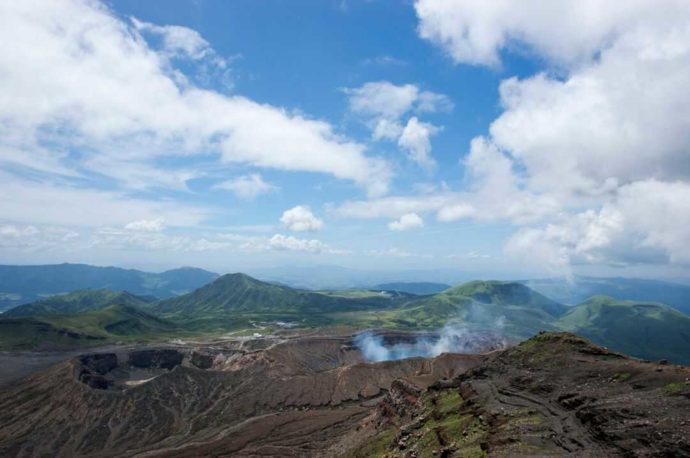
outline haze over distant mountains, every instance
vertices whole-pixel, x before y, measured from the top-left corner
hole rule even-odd
[[[457,332],[496,332],[515,342],[543,330],[574,332],[586,336],[599,344],[643,358],[690,362],[690,317],[662,303],[597,295],[575,306],[564,305],[519,282],[491,281],[467,282],[435,294],[417,295],[404,292],[375,289],[326,290],[318,291],[298,289],[262,281],[241,273],[221,276],[191,292],[162,300],[102,289],[77,291],[13,308],[0,318],[0,348],[5,349],[70,348],[117,343],[256,332],[269,333],[287,326],[307,329],[344,326],[354,329],[382,328],[415,331],[436,331],[450,327]]]
[[[53,265],[23,266],[0,265],[0,311],[50,296],[82,289],[109,289],[115,291],[125,291],[140,296],[153,296],[159,299],[174,297],[194,290],[213,281],[219,274],[201,269],[186,267],[169,270],[161,273],[144,272],[139,270],[65,263]],[[415,294],[435,294],[451,286],[475,279],[460,271],[440,270],[372,271],[352,269],[336,266],[318,266],[314,267],[278,267],[247,272],[253,277],[265,281],[302,289],[334,289],[365,288],[397,291]],[[653,301],[665,303],[685,313],[690,313],[690,285],[658,280],[575,276],[572,282],[562,278],[519,280],[531,288],[558,302],[568,305],[578,304],[595,295],[606,295],[622,300]]]
[[[65,264],[24,266],[0,265],[0,312],[16,305],[29,303],[52,295],[66,293],[82,289],[107,289],[115,291],[127,291],[132,294],[162,298],[173,297],[193,290],[217,278],[217,274],[196,268],[185,267],[166,271],[161,273],[153,273],[115,267],[102,267],[83,264]]]

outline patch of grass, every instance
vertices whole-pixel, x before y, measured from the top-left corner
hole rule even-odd
[[[677,382],[671,383],[666,385],[662,388],[663,392],[668,395],[677,395],[682,393],[686,391],[686,390],[690,390],[690,382]]]
[[[441,395],[438,399],[436,404],[437,408],[439,414],[443,416],[457,411],[463,405],[463,400],[459,393],[455,390],[449,390],[449,392]]]
[[[530,414],[532,415],[520,416],[510,420],[500,427],[503,429],[512,429],[517,427],[532,426],[538,426],[544,423],[544,419],[537,414]]]
[[[458,391],[451,388],[432,395],[423,400],[428,419],[420,430],[421,436],[417,440],[413,434],[407,449],[416,451],[419,457],[430,457],[439,456],[441,450],[446,447],[455,451],[453,456],[484,457],[486,453],[481,446],[488,433],[482,421],[478,418],[465,406],[464,401]]]
[[[614,374],[613,379],[618,382],[624,382],[629,380],[632,376],[632,374],[627,372],[623,372],[625,373],[618,373]]]
[[[381,432],[361,447],[349,452],[344,455],[344,458],[381,458],[387,456],[397,432],[397,428],[391,427]]]

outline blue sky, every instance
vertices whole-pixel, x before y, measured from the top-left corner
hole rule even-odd
[[[690,220],[689,101],[685,85],[690,77],[690,47],[684,39],[690,19],[686,2],[673,1],[661,12],[649,1],[604,4],[560,0],[556,10],[528,0],[520,9],[508,1],[484,6],[464,1],[419,0],[415,2],[351,1],[126,1],[67,0],[3,6],[5,40],[16,45],[0,58],[0,77],[5,93],[0,99],[0,172],[5,193],[0,199],[0,263],[84,262],[161,269],[190,264],[223,272],[273,266],[330,264],[376,269],[449,268],[500,278],[581,273],[686,277],[690,241],[683,225]],[[667,214],[676,215],[672,223],[660,223]]]

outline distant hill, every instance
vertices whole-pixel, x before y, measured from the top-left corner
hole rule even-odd
[[[389,291],[396,291],[419,295],[429,295],[439,293],[451,287],[451,285],[442,283],[426,282],[394,282],[392,283],[385,283],[373,286],[371,289]]]
[[[531,335],[541,330],[553,329],[551,322],[565,311],[565,307],[549,299],[520,283],[493,281],[473,281],[449,289],[441,293],[420,300],[406,307],[399,309],[394,319],[413,326],[432,327],[440,327],[450,321],[461,325],[491,329],[504,332],[513,337],[521,337]]]
[[[555,316],[560,314],[566,309],[563,305],[555,301],[520,283],[515,282],[493,281],[472,281],[453,288],[441,294],[448,296],[460,296],[469,297],[479,302],[483,303],[499,305],[512,305],[525,307],[529,307],[541,310],[550,315]]]
[[[690,317],[662,304],[631,301],[621,301],[605,296],[596,296],[583,303],[573,307],[555,322],[557,327],[584,336],[601,345],[606,345],[617,351],[648,359],[668,359],[685,364],[690,364]]]
[[[104,289],[98,290],[79,290],[67,294],[54,296],[28,304],[18,306],[8,310],[3,315],[3,317],[23,317],[43,315],[54,315],[79,313],[97,309],[103,308],[109,305],[122,305],[134,307],[141,307],[148,303],[155,301],[155,299],[148,297],[135,296],[125,291],[117,292]]]
[[[148,340],[165,335],[169,337],[180,327],[168,321],[131,306],[118,304],[87,312],[65,315],[50,315],[26,317],[0,317],[0,348],[4,350],[14,350],[43,349],[54,350],[87,347],[125,340]]]
[[[158,302],[150,305],[149,310],[160,315],[173,317],[214,318],[225,319],[231,314],[249,313],[300,314],[312,314],[351,310],[358,310],[374,308],[386,308],[396,305],[402,300],[407,300],[407,295],[381,295],[370,292],[358,293],[318,292],[294,289],[289,287],[261,281],[241,273],[224,275],[191,293]]]
[[[621,300],[661,302],[670,306],[686,314],[690,314],[690,286],[682,284],[664,281],[626,278],[605,278],[576,276],[573,282],[569,282],[562,278],[526,280],[522,282],[531,288],[555,300],[565,304],[578,304],[593,296],[600,295],[605,295]]]
[[[0,311],[19,305],[36,301],[52,295],[61,294],[83,289],[107,289],[120,291],[124,290],[136,295],[149,295],[161,298],[168,298],[191,291],[217,278],[218,274],[195,268],[181,268],[159,273],[150,273],[137,270],[112,267],[99,267],[82,264],[58,264],[56,265],[22,266],[0,265]]]
[[[550,322],[565,310],[563,306],[519,283],[495,281],[472,281],[449,289],[420,302],[415,307],[422,312],[444,316],[451,320],[458,320],[470,326],[492,329],[516,338],[529,336],[541,330],[552,329]]]
[[[116,292],[100,289],[78,291],[41,300],[15,308],[0,316],[0,349],[67,348],[130,340],[143,340],[233,332],[271,332],[287,323],[292,327],[349,326],[355,328],[380,328],[437,330],[447,326],[458,329],[478,329],[494,331],[516,340],[547,330],[563,330],[580,334],[612,349],[648,359],[667,359],[690,364],[690,317],[666,305],[644,301],[623,301],[609,297],[595,296],[575,306],[565,306],[519,282],[489,281],[473,281],[449,288],[433,295],[419,296],[407,292],[358,289],[339,291],[309,291],[260,281],[243,273],[224,275],[189,293],[158,301],[126,292]],[[171,274],[187,278],[182,272]]]

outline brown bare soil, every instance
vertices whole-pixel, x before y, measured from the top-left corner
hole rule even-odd
[[[588,456],[690,456],[690,368],[659,362],[645,362],[607,351],[571,334],[542,334],[507,350],[475,355],[444,354],[432,359],[415,358],[377,363],[364,362],[350,335],[325,335],[309,334],[251,341],[226,341],[203,345],[126,349],[82,355],[35,374],[0,391],[0,456],[194,457],[199,456],[270,457],[349,457]]]
[[[249,342],[232,342],[217,346],[181,348],[155,348],[83,355],[35,374],[0,392],[0,456],[321,456],[331,454],[329,450],[338,439],[357,429],[359,423],[372,412],[393,381],[409,375],[423,387],[443,377],[451,378],[477,364],[483,357],[475,355],[447,355],[431,360],[419,358],[367,364],[352,344],[351,336],[308,336],[288,339],[266,345]]]

